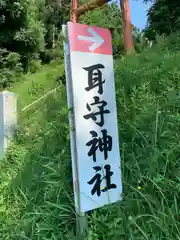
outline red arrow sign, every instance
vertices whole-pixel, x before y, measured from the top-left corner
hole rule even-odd
[[[87,25],[74,23],[72,22],[68,22],[68,28],[70,43],[70,51],[90,52],[93,53],[105,54],[112,55],[112,43],[111,34],[110,30],[102,28]]]

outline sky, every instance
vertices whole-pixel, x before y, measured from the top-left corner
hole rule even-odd
[[[147,20],[147,11],[150,6],[149,4],[142,3],[142,0],[130,0],[131,17],[131,21],[133,25],[134,25],[138,28],[142,30],[143,29],[145,28]]]

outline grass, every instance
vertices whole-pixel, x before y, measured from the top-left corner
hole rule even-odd
[[[141,54],[116,61],[115,65],[116,77],[116,90],[118,114],[118,121],[120,141],[123,184],[123,201],[113,205],[96,210],[89,218],[88,240],[169,240],[180,240],[180,137],[180,110],[179,86],[180,70],[180,54],[152,49]],[[26,76],[24,82],[13,86],[12,90],[19,95],[19,130],[16,138],[0,168],[1,173],[0,178],[0,240],[21,240],[25,239],[36,240],[58,240],[75,239],[75,216],[73,204],[73,197],[69,137],[69,128],[67,115],[68,111],[66,103],[66,88],[62,85],[56,92],[34,105],[27,111],[21,112],[22,108],[32,102],[57,85],[54,78],[63,72],[63,65],[56,64],[43,67],[37,74]]]

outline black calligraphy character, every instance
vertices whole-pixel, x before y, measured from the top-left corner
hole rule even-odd
[[[93,139],[89,141],[86,145],[86,146],[90,146],[90,149],[88,153],[88,156],[93,156],[93,161],[96,162],[96,152],[99,147],[99,149],[102,152],[104,152],[104,155],[105,161],[108,157],[108,151],[111,151],[112,149],[112,137],[108,135],[107,134],[107,130],[105,129],[100,131],[102,132],[102,138],[98,137],[97,133],[94,131],[90,131],[90,135],[91,134]]]
[[[101,179],[101,174],[97,172],[101,171],[103,169],[99,166],[93,167],[96,172],[97,173],[96,174],[90,181],[86,182],[91,185],[94,183],[95,183],[93,189],[91,190],[91,194],[94,195],[97,191],[97,194],[98,198],[101,194],[101,192],[105,192],[111,189],[115,189],[117,187],[116,184],[112,184],[111,182],[111,178],[113,174],[112,170],[111,172],[110,169],[111,171],[111,167],[110,165],[106,165],[104,166],[105,172],[106,173],[102,175],[104,175]],[[106,183],[106,185],[102,190],[101,185],[101,184],[104,179],[105,179]]]
[[[105,79],[103,82],[102,77],[102,72],[98,69],[102,68],[101,69],[105,68],[104,65],[100,64],[96,64],[94,65],[93,65],[89,67],[84,67],[83,69],[87,71],[88,71],[88,87],[85,88],[86,91],[89,91],[96,87],[99,87],[98,93],[101,94],[103,93],[103,86],[101,86],[105,83]]]
[[[96,96],[92,98],[94,98],[94,103],[91,103],[89,106],[88,102],[86,106],[89,111],[91,111],[91,109],[90,105],[92,106],[97,105],[101,105],[97,107],[100,108],[98,109],[100,110],[96,112],[94,110],[92,113],[82,116],[86,119],[92,118],[98,126],[102,127],[104,124],[104,114],[110,113],[110,111],[108,110],[104,110],[104,108],[107,104],[107,102],[103,100],[104,101],[100,101],[99,97]],[[97,118],[98,114],[100,116],[100,120],[101,121],[97,122]]]

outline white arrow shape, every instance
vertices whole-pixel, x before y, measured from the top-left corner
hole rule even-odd
[[[78,38],[79,40],[92,42],[93,43],[89,48],[90,51],[93,51],[100,47],[104,42],[104,39],[95,32],[92,28],[88,28],[88,32],[92,34],[93,36],[94,37],[83,36],[79,35]]]

